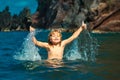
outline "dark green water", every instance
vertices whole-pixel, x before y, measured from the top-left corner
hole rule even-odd
[[[120,59],[120,33],[106,33],[102,34],[95,34],[96,38],[97,37],[99,44],[100,44],[98,54],[96,63],[97,62],[99,64],[101,64],[101,67],[100,67],[94,72],[98,73],[96,74],[102,76],[107,80],[119,80],[120,78],[120,61],[119,63]]]
[[[92,36],[96,38],[98,41],[99,46],[98,48],[98,52],[96,56],[96,61],[94,62],[84,61],[82,60],[64,61],[65,65],[61,67],[55,68],[47,66],[43,64],[38,64],[41,62],[39,61],[22,61],[14,59],[15,52],[20,48],[24,40],[24,39],[28,34],[28,32],[0,32],[0,80],[120,80],[120,49],[120,33],[108,33],[100,34],[92,33]],[[44,49],[41,55],[41,56],[45,56],[47,54],[44,54]],[[42,34],[44,37],[43,33]]]

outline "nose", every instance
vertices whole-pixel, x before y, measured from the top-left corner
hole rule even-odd
[[[57,35],[55,38],[56,39],[58,39]]]

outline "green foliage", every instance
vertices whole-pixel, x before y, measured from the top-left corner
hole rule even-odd
[[[27,7],[22,10],[19,15],[16,15],[16,14],[12,16],[10,12],[9,11],[9,7],[8,6],[1,12],[0,13],[0,31],[4,31],[8,30],[6,31],[13,30],[17,30],[15,29],[22,30],[20,29],[25,30],[27,30],[25,29],[29,26],[28,23],[28,18],[30,21],[31,15],[31,13],[29,8],[27,8]]]
[[[7,28],[8,27],[9,28],[10,27],[11,15],[9,11],[9,7],[8,6],[2,11],[4,12],[0,12],[0,28],[1,30]]]

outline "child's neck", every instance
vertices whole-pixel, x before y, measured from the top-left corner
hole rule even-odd
[[[55,46],[60,46],[62,44],[60,43],[56,43],[58,44],[54,44],[50,45],[54,47]]]

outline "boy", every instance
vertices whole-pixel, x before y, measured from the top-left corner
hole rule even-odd
[[[58,60],[62,60],[63,56],[64,49],[67,44],[71,42],[78,37],[82,30],[83,31],[85,28],[86,30],[86,23],[85,25],[83,21],[82,23],[82,27],[81,25],[80,28],[73,33],[74,34],[67,39],[63,40],[62,41],[62,36],[59,30],[54,30],[50,32],[48,40],[48,44],[47,42],[42,42],[35,39],[37,38],[33,37],[32,40],[35,45],[36,45],[47,49],[48,53],[48,60],[52,60],[57,59]],[[30,31],[34,31],[34,28],[30,27]]]

